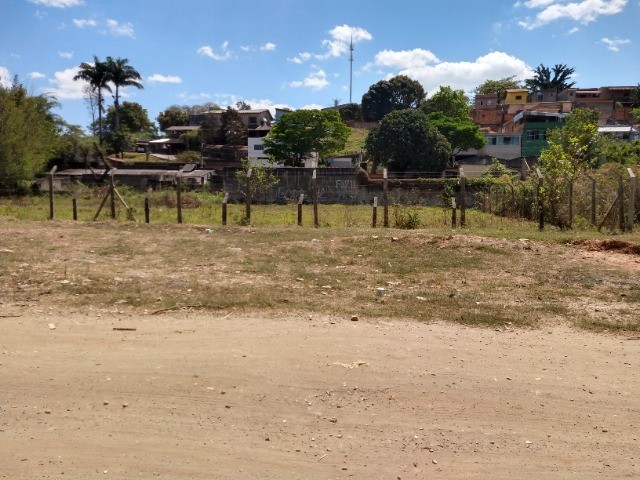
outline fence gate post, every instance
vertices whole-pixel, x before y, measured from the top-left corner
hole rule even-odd
[[[319,228],[318,203],[318,199],[317,176],[317,170],[313,168],[312,181],[312,198],[313,202],[314,222],[314,227]]]
[[[53,184],[54,179],[54,175],[57,169],[57,166],[53,166],[49,173],[49,201],[50,206],[49,211],[49,219],[54,219],[54,188]]]
[[[302,226],[302,210],[304,198],[304,194],[300,194],[299,197],[297,204],[297,222],[298,226]]]
[[[384,199],[383,225],[385,228],[389,228],[389,216],[388,185],[388,171],[386,167],[383,171],[383,201]]]
[[[539,168],[536,168],[536,173],[538,178],[537,189],[537,198],[539,213],[539,230],[544,230],[544,203],[542,193],[544,178],[542,173]]]
[[[372,224],[372,228],[376,228],[377,226],[377,215],[378,201],[378,197],[374,197],[373,202]]]
[[[627,170],[630,178],[629,193],[629,200],[627,220],[627,226],[630,233],[633,229],[634,220],[635,214],[635,208],[636,186],[637,179],[635,174],[630,167]]]

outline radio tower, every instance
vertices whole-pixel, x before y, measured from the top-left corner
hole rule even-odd
[[[350,47],[349,46],[350,51],[350,76],[349,97],[349,103],[352,103],[352,83],[353,63],[354,60],[353,55],[354,48],[353,43],[353,39],[351,34]]]

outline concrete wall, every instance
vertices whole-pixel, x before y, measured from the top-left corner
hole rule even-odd
[[[318,197],[319,203],[371,204],[376,196],[381,205],[383,197],[383,180],[371,180],[365,172],[357,168],[318,168],[317,173]],[[282,168],[275,171],[280,182],[266,193],[254,197],[254,201],[265,203],[280,203],[297,202],[300,194],[304,194],[306,203],[312,202],[312,181],[313,169],[305,168]],[[389,179],[389,203],[431,205],[442,205],[442,189],[440,185],[432,183],[426,184],[419,180]],[[244,201],[243,187],[237,182],[235,169],[225,169],[222,174],[224,192],[228,192],[231,201],[240,202]],[[470,188],[467,195],[467,204],[472,205],[474,201],[473,193]]]

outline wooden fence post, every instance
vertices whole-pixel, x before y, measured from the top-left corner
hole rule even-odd
[[[314,227],[319,228],[318,203],[318,198],[317,177],[317,173],[316,169],[313,169],[312,180],[312,198],[313,202],[314,222]]]
[[[589,175],[587,175],[587,178],[589,178],[591,182],[591,205],[590,220],[592,225],[596,225],[596,180],[592,177]]]
[[[251,223],[250,222],[251,216],[251,202],[252,198],[251,183],[252,170],[253,169],[249,168],[246,175],[245,180],[245,216],[247,224]]]
[[[378,197],[374,197],[373,202],[372,224],[372,228],[376,228],[377,226],[377,217],[378,201]]]
[[[619,215],[620,217],[619,221],[620,231],[624,233],[626,225],[624,207],[624,186],[622,174],[618,175],[618,187],[619,209]]]
[[[568,221],[569,225],[569,229],[573,227],[574,213],[574,186],[573,179],[570,179],[568,184],[569,208],[569,217]]]
[[[451,197],[451,209],[452,207],[451,218],[452,228],[455,228],[457,223],[457,208],[456,201],[455,197]]]
[[[78,192],[76,192],[73,197],[72,200],[72,204],[73,220],[76,221],[78,220],[77,203]]]
[[[180,170],[176,177],[176,184],[177,206],[177,220],[179,224],[183,224],[182,209],[182,170]]]
[[[389,228],[389,211],[388,188],[388,171],[385,167],[383,170],[383,199],[384,203],[383,220],[383,224],[384,228]]]
[[[222,225],[225,226],[227,225],[227,208],[229,196],[229,192],[224,192],[224,194],[222,204]]]
[[[537,189],[537,198],[539,214],[539,230],[544,230],[544,202],[542,192],[543,185],[544,179],[543,175],[539,168],[536,168],[536,173],[538,178]]]
[[[49,177],[48,181],[49,185],[49,219],[54,219],[55,214],[54,209],[54,175],[57,169],[57,166],[53,166],[49,173]]]
[[[145,223],[149,224],[150,222],[150,198],[151,188],[148,188],[145,195],[144,209],[145,219]]]
[[[464,227],[466,222],[466,187],[467,179],[465,175],[462,167],[460,167],[460,223],[460,227]]]
[[[298,199],[297,206],[297,224],[298,226],[302,226],[302,218],[303,210],[302,210],[304,198],[304,194],[300,194]]]
[[[112,169],[109,173],[110,175],[109,186],[110,204],[110,208],[111,218],[114,219],[116,218],[115,203],[115,193],[114,174],[116,169]]]
[[[629,199],[627,225],[629,232],[633,231],[633,227],[635,215],[635,208],[636,186],[637,178],[635,174],[630,167],[627,170],[630,178],[629,195]]]

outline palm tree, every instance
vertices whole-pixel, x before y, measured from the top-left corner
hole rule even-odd
[[[103,140],[103,125],[102,120],[103,104],[102,91],[105,90],[111,93],[111,89],[108,83],[110,76],[106,63],[107,62],[102,62],[94,54],[94,63],[90,63],[84,62],[80,64],[78,74],[73,77],[73,81],[83,80],[88,82],[92,90],[97,93],[98,98],[99,136],[100,144]]]
[[[118,131],[120,126],[119,105],[119,88],[122,87],[132,86],[141,89],[143,88],[142,84],[138,81],[142,79],[140,75],[129,63],[128,59],[107,57],[106,64],[109,75],[109,80],[115,87],[114,108],[115,106],[115,130]]]
[[[525,80],[525,84],[530,92],[555,89],[559,93],[575,85],[575,82],[569,82],[570,77],[575,71],[575,69],[569,67],[565,64],[556,64],[552,70],[541,63],[534,71],[534,77],[530,79]],[[553,71],[553,78],[550,76]]]

